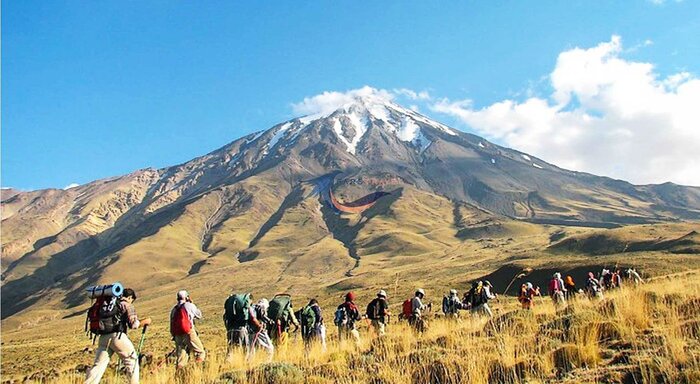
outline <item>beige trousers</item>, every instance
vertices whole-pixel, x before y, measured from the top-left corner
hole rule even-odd
[[[111,357],[113,353],[117,354],[125,367],[130,384],[139,384],[139,370],[138,357],[132,343],[125,333],[110,333],[112,334],[100,335],[98,339],[98,346],[93,366],[87,373],[85,384],[95,384],[99,383],[108,366]]]
[[[204,360],[206,355],[202,342],[198,336],[197,332],[192,328],[190,334],[173,336],[176,348],[177,366],[180,368],[186,366],[189,360],[189,353],[191,352],[195,355],[195,360],[199,362]]]
[[[344,340],[352,338],[356,346],[360,344],[360,337],[359,332],[358,330],[353,328],[349,328],[345,326],[338,326],[339,338],[342,343]]]
[[[371,321],[371,323],[375,331],[378,336],[383,336],[385,333],[385,323],[384,323],[376,319]]]

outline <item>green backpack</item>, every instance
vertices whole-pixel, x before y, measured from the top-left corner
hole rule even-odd
[[[274,321],[279,320],[283,320],[287,316],[289,311],[292,307],[291,296],[287,294],[278,294],[271,300],[269,305],[268,312],[268,317]]]
[[[303,326],[310,330],[314,328],[316,324],[316,315],[311,305],[306,305],[301,311],[301,317],[300,321]]]
[[[227,329],[239,328],[247,325],[250,315],[250,309],[251,305],[250,300],[250,293],[246,293],[244,294],[233,294],[228,297],[224,305],[224,321]]]

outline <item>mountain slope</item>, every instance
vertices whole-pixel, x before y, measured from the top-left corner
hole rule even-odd
[[[310,275],[331,280],[368,272],[367,267],[416,262],[412,257],[439,254],[478,237],[534,231],[525,221],[536,223],[599,226],[700,219],[700,189],[673,185],[635,186],[625,182],[561,169],[527,154],[499,146],[471,134],[462,133],[395,104],[372,97],[363,97],[328,113],[294,119],[237,140],[206,155],[169,168],[141,170],[125,176],[102,180],[66,190],[48,190],[9,194],[2,202],[2,298],[3,318],[40,307],[62,309],[83,303],[82,288],[100,281],[122,280],[138,289],[145,290],[224,268],[257,268],[259,277],[287,287]],[[339,170],[343,172],[333,190],[340,201],[350,201],[377,190],[390,192],[365,213],[337,215],[319,202],[305,181]]]

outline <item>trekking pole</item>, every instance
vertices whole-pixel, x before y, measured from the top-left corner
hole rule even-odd
[[[398,296],[397,291],[398,291],[399,279],[399,273],[396,273],[395,277],[394,292],[394,297]]]
[[[145,339],[146,332],[148,328],[148,325],[145,325],[142,330],[141,338],[139,344],[137,352],[137,363],[140,363],[141,356],[141,352]]]
[[[526,276],[534,270],[531,268],[525,268],[520,272],[513,277],[513,278],[507,286],[503,294],[504,296],[506,295],[508,290],[516,280],[522,278]]]

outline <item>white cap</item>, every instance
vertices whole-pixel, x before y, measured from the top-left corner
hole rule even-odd
[[[451,295],[457,295],[457,290],[455,289],[451,289],[450,292]]]
[[[189,293],[185,290],[181,290],[177,292],[177,300],[185,300],[188,296],[189,298]]]
[[[263,298],[258,301],[257,305],[264,310],[267,310],[269,306],[269,302],[267,299]]]
[[[423,289],[422,288],[418,288],[420,289],[417,289],[416,294],[426,295],[425,294],[425,293]]]
[[[380,290],[377,294],[377,296],[380,296],[386,298],[387,296],[386,292],[384,290]]]

